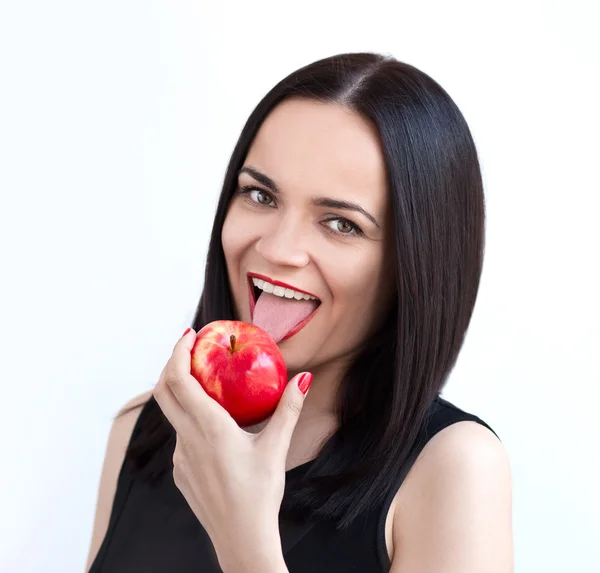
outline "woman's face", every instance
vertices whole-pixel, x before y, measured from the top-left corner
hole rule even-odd
[[[314,369],[333,362],[343,363],[352,358],[358,346],[378,325],[389,306],[393,290],[394,264],[389,246],[390,211],[384,161],[376,130],[368,121],[343,106],[296,98],[285,100],[270,113],[257,133],[238,178],[238,187],[230,205],[222,231],[222,242],[238,320],[257,323],[275,336],[290,373]],[[252,281],[253,275],[260,276],[257,289]],[[319,300],[306,299],[307,292]]]

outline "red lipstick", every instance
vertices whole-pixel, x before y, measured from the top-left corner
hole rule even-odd
[[[314,294],[296,287],[280,281],[274,280],[266,276],[255,273],[248,273],[248,277],[260,279],[269,282],[275,286],[279,286],[284,288],[288,288],[295,291],[315,297],[316,299],[320,301],[319,297]],[[249,280],[250,284],[253,283]]]

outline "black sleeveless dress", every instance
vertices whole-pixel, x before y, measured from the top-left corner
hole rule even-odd
[[[170,471],[157,489],[132,478],[124,463],[118,479],[116,494],[107,532],[89,573],[221,573],[210,539],[174,483]],[[338,531],[334,524],[325,521],[314,523],[308,531],[296,531],[293,525],[279,522],[285,560],[290,573],[364,573],[389,572],[390,564],[385,541],[385,519],[393,498],[410,468],[406,467],[384,502],[372,508],[343,531]],[[437,433],[448,426],[461,421],[474,421],[492,429],[477,416],[467,413],[438,396],[431,404],[420,445],[420,449]],[[286,472],[286,480],[296,479],[306,472],[312,462],[309,461]],[[147,410],[146,404],[137,420],[132,436],[140,425]]]

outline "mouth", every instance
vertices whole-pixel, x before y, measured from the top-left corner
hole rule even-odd
[[[289,339],[305,327],[315,315],[322,301],[314,294],[268,277],[254,273],[248,273],[247,278],[251,321],[268,332],[277,343]]]

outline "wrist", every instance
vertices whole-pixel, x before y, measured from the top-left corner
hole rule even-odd
[[[275,531],[266,535],[261,535],[260,539],[246,539],[243,543],[230,537],[228,545],[216,550],[219,563],[223,573],[289,573],[284,560],[279,532]]]
[[[274,556],[268,556],[246,556],[236,559],[235,562],[223,563],[219,562],[223,573],[289,573],[282,555],[278,558]]]

